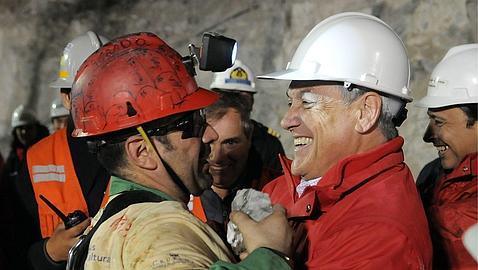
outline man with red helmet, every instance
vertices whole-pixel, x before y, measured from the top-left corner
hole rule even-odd
[[[238,266],[231,264],[233,256],[215,232],[188,211],[185,204],[189,201],[190,194],[200,195],[203,190],[210,187],[212,179],[207,173],[206,161],[208,150],[200,140],[207,126],[201,109],[217,101],[217,94],[198,87],[194,79],[182,62],[181,56],[155,35],[150,33],[137,33],[118,38],[98,50],[85,61],[77,74],[72,92],[72,114],[75,126],[73,137],[87,137],[91,149],[95,151],[99,160],[112,175],[109,201],[105,208],[93,219],[94,226],[71,253],[76,254],[69,259],[69,266],[83,265],[79,259],[83,255],[85,269],[141,269],[166,268],[197,269],[215,267],[222,269],[227,268],[250,267],[256,269],[261,263],[270,269],[288,268],[286,261],[280,259],[280,252],[288,252],[290,238],[285,213],[279,209],[256,228],[261,235],[249,238],[245,233],[247,248],[252,254]],[[240,228],[245,223],[251,223],[241,214],[235,214],[232,218]],[[281,229],[266,233],[271,226],[276,226]],[[87,255],[83,254],[86,245]]]

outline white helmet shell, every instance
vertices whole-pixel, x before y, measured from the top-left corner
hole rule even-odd
[[[409,88],[410,66],[405,46],[400,38],[391,27],[381,20],[373,16],[355,12],[346,12],[329,17],[315,26],[301,42],[292,59],[288,64],[285,70],[259,76],[260,79],[293,80],[318,80],[346,82],[372,89],[398,97],[407,101],[412,101]]]
[[[63,102],[59,99],[55,99],[52,103],[50,109],[50,118],[52,119],[58,117],[68,116],[70,114],[68,110],[64,107]]]
[[[213,75],[213,80],[210,86],[210,89],[217,89],[229,91],[238,91],[256,93],[254,79],[254,75],[249,67],[248,67],[239,60],[236,60],[233,66],[229,68],[223,72],[215,72]]]
[[[11,122],[12,129],[13,128],[19,127],[21,126],[33,124],[38,123],[38,121],[36,118],[34,113],[30,110],[25,108],[24,105],[19,105],[14,111],[12,115]]]
[[[452,47],[434,69],[431,75],[429,82],[426,96],[421,99],[416,105],[420,107],[433,108],[437,108],[461,104],[478,103],[478,43],[468,44]]]
[[[56,88],[71,88],[77,71],[86,58],[98,49],[104,44],[108,42],[108,39],[95,33],[89,30],[86,34],[77,37],[67,44],[64,49],[63,54],[60,61],[60,68],[57,80],[51,83],[49,87]]]

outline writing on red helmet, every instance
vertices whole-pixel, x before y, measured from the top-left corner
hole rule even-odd
[[[73,136],[82,137],[106,134],[137,126],[158,119],[183,112],[197,110],[212,104],[217,98],[216,94],[198,87],[196,82],[182,62],[181,56],[156,35],[142,32],[120,37],[107,44],[91,55],[81,66],[74,81],[72,93],[72,115],[75,126]]]

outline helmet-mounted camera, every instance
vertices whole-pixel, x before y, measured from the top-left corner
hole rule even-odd
[[[193,44],[189,44],[189,49],[190,55],[182,58],[185,65],[188,71],[192,76],[196,76],[195,66],[199,64],[199,69],[205,71],[220,72],[225,70],[233,65],[236,59],[237,51],[237,44],[236,40],[229,38],[213,32],[207,32],[203,34],[201,47],[197,47]]]

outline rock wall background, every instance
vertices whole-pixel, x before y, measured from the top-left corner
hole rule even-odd
[[[186,54],[188,43],[199,44],[203,31],[215,31],[235,38],[240,43],[239,58],[251,67],[256,75],[284,68],[301,40],[315,24],[329,16],[340,12],[351,11],[363,12],[377,16],[393,27],[402,38],[407,47],[412,66],[412,78],[411,87],[416,100],[425,95],[428,78],[433,68],[451,46],[466,43],[477,42],[477,0],[265,0],[132,0],[0,0],[0,151],[6,159],[10,138],[10,119],[12,111],[20,104],[25,104],[33,109],[43,123],[48,124],[49,105],[58,94],[58,90],[49,88],[48,84],[55,79],[62,51],[67,42],[90,29],[110,38],[133,32],[148,31],[156,33],[182,54]],[[257,81],[258,90],[253,117],[281,133],[281,139],[289,157],[293,156],[291,137],[280,126],[279,122],[287,108],[285,94],[287,83]],[[399,131],[406,139],[405,152],[407,162],[416,176],[423,165],[437,155],[432,146],[424,144],[421,138],[427,123],[427,117],[424,110],[416,108],[413,103],[408,105],[409,117]],[[212,75],[201,71],[197,79],[201,86],[208,87]]]

